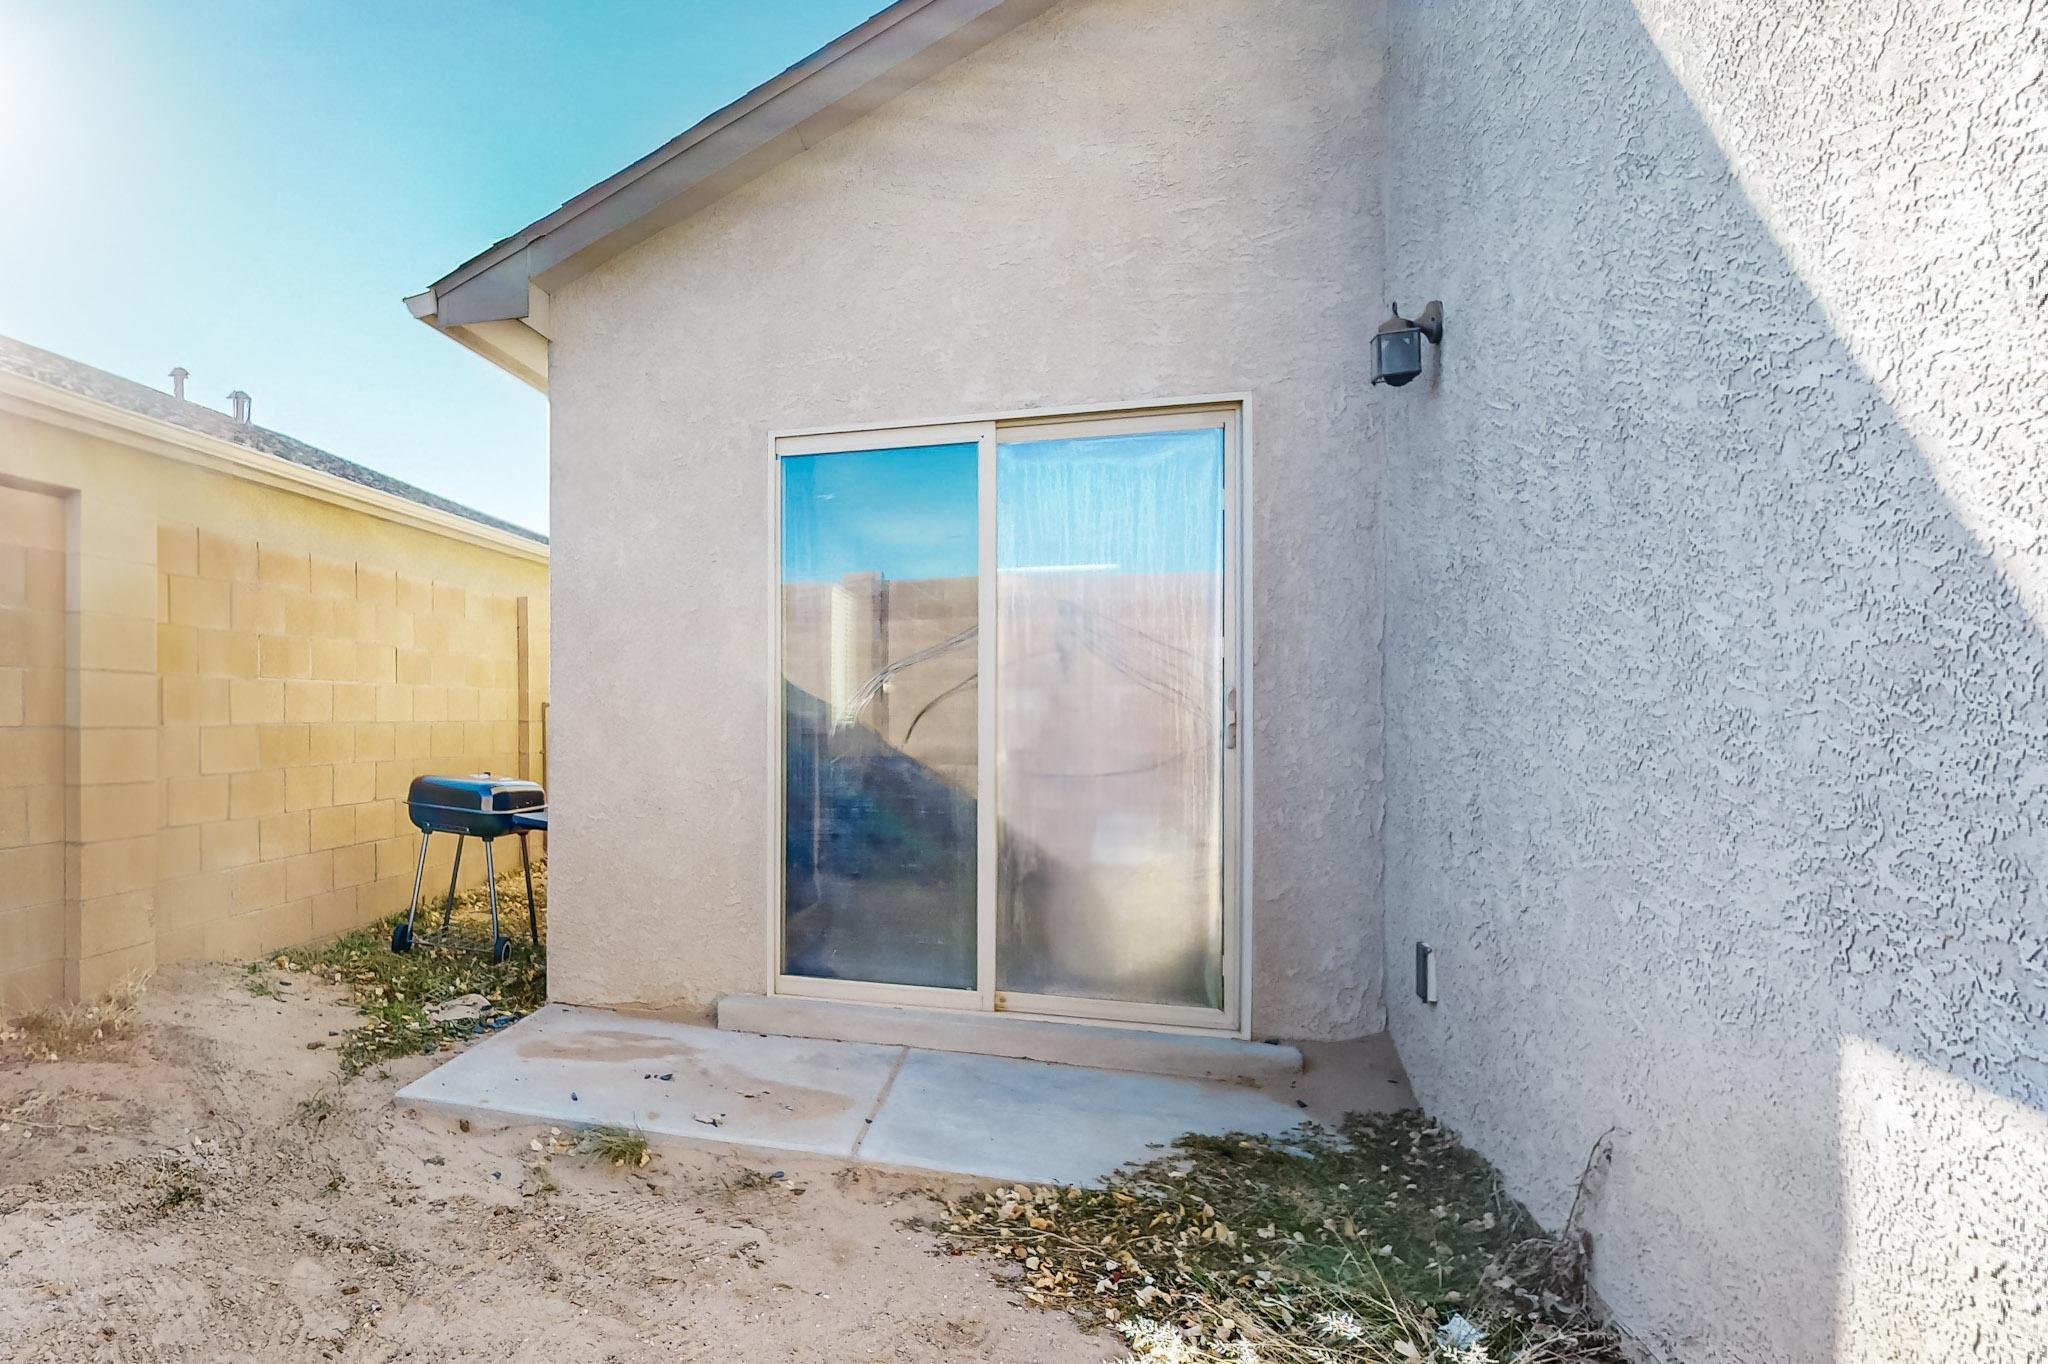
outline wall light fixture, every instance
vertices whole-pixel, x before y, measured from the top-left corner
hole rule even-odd
[[[1373,385],[1404,386],[1422,372],[1422,342],[1425,337],[1431,344],[1440,344],[1442,336],[1442,304],[1432,300],[1415,319],[1405,319],[1400,315],[1397,303],[1392,305],[1393,316],[1381,325],[1373,339]]]

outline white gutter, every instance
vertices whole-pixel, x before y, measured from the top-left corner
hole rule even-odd
[[[549,547],[525,537],[256,450],[10,372],[0,371],[0,409],[101,437],[116,439],[129,446],[379,517],[386,520],[543,564],[549,561]]]

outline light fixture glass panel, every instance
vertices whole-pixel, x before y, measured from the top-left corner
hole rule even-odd
[[[1377,351],[1376,375],[1398,385],[1417,375],[1422,367],[1422,348],[1423,334],[1419,329],[1407,328],[1401,330],[1377,333],[1374,338]]]
[[[1001,443],[997,455],[997,958],[998,987],[1007,992],[1212,1008],[1223,1005],[1224,432],[1213,428]]]
[[[784,755],[784,972],[802,976],[965,989],[976,988],[978,501],[978,448],[970,443],[783,457],[781,581]]]

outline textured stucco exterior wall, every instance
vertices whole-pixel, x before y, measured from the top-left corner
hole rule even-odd
[[[1254,396],[1256,777],[1253,1027],[1261,1034],[1344,1037],[1380,1027],[1378,446],[1364,356],[1381,280],[1378,182],[1380,5],[1349,0],[1075,0],[1029,22],[714,206],[553,295],[550,315],[555,624],[565,667],[556,674],[551,796],[567,837],[554,849],[552,990],[563,999],[693,1008],[766,983],[772,429],[1248,391]]]
[[[1391,960],[1426,938],[1440,948],[1441,1005],[1395,991],[1390,1022],[1423,1102],[1484,1149],[1553,1225],[1597,1136],[1617,1127],[1614,1164],[1593,1202],[1597,1285],[1622,1318],[1675,1360],[2048,1358],[2048,347],[2048,94],[2040,7],[2017,0],[1913,6],[1400,0],[1390,10],[1388,281],[1395,298],[1446,301],[1441,371],[1387,398],[1387,915]]]

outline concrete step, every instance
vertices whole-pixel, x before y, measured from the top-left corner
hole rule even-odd
[[[1292,1045],[1257,1043],[1230,1037],[1093,1024],[1038,1021],[1000,1014],[750,994],[724,996],[719,1002],[716,1021],[721,1030],[772,1036],[896,1046],[1012,1058],[1127,1072],[1198,1079],[1267,1081],[1291,1078],[1303,1070],[1302,1052]]]

